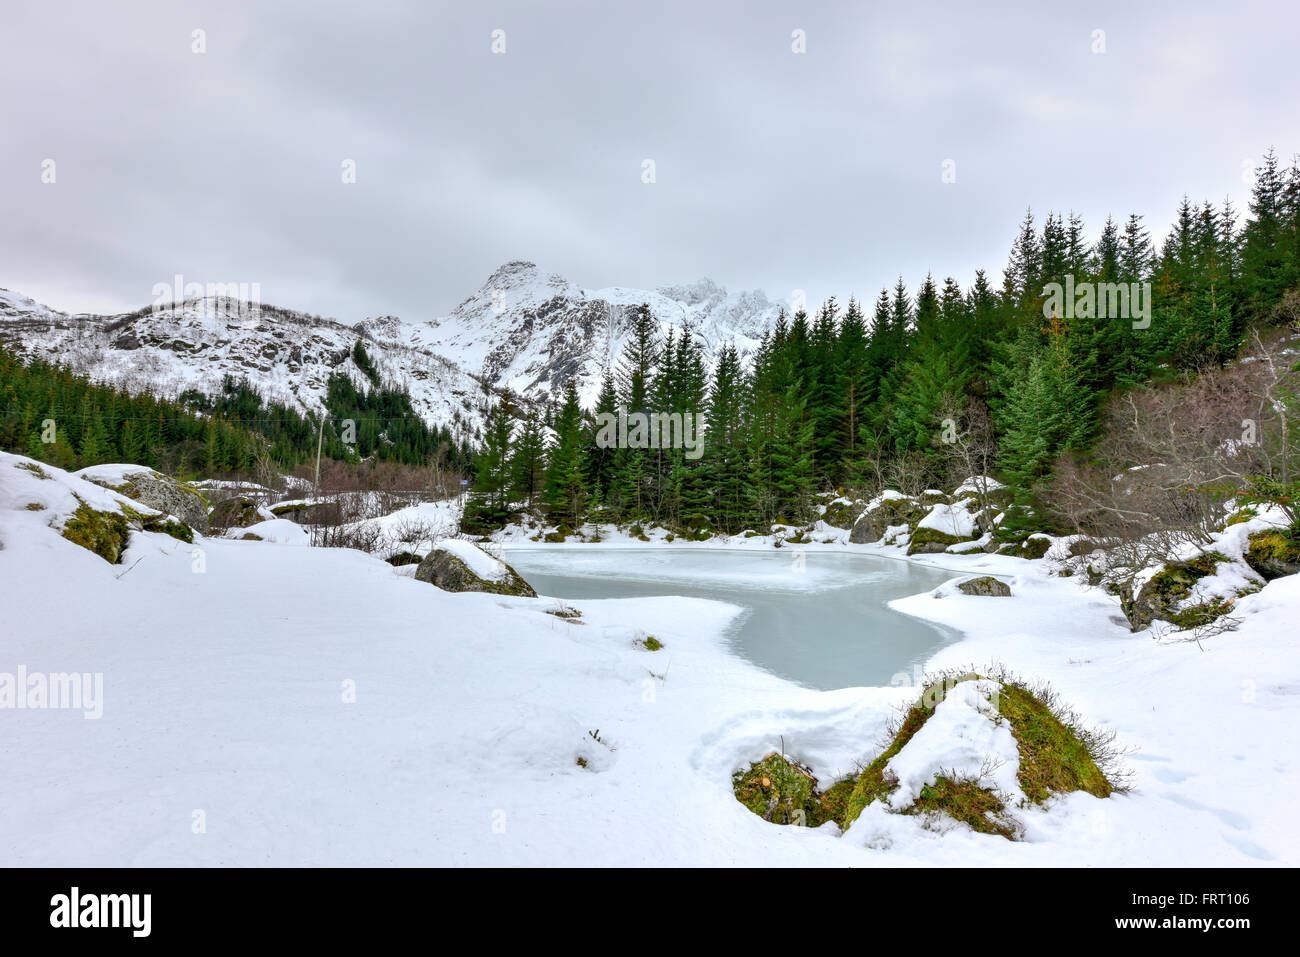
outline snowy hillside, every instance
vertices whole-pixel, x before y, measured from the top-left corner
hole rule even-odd
[[[580,395],[588,406],[594,401],[602,373],[616,361],[624,345],[635,309],[646,302],[664,331],[689,325],[705,347],[705,360],[711,365],[722,344],[733,341],[744,364],[754,351],[764,331],[774,322],[783,306],[758,291],[731,293],[707,279],[653,291],[619,287],[594,290],[581,289],[560,275],[549,274],[531,262],[516,261],[504,264],[492,274],[477,292],[459,304],[448,317],[425,322],[371,321],[362,324],[375,338],[432,350],[496,385],[539,400],[557,394],[569,377],[580,377]]]
[[[704,347],[705,359],[711,365],[721,344],[733,342],[745,364],[782,307],[757,291],[731,293],[707,279],[654,291],[625,288],[585,290],[528,262],[505,263],[446,318],[425,320],[387,316],[368,318],[350,326],[335,320],[262,304],[252,317],[245,302],[217,297],[188,300],[181,305],[118,315],[69,315],[49,308],[15,292],[0,289],[0,344],[20,354],[64,362],[80,373],[136,391],[147,387],[170,396],[192,387],[212,394],[226,374],[247,378],[267,397],[289,402],[308,412],[319,407],[331,371],[358,373],[347,354],[360,335],[385,380],[409,389],[415,409],[431,423],[453,425],[457,415],[475,429],[483,424],[483,382],[543,403],[558,395],[566,382],[576,374],[584,404],[593,404],[602,373],[619,358],[635,309],[647,302],[664,331],[689,325]]]
[[[11,865],[746,865],[1240,866],[1300,861],[1294,815],[1300,674],[1293,639],[1300,575],[1274,580],[1238,602],[1239,629],[1204,645],[1131,634],[1113,599],[1038,562],[1000,555],[927,555],[912,560],[953,572],[1003,575],[1015,597],[971,597],[947,585],[892,603],[900,612],[960,629],[964,636],[927,662],[928,670],[997,662],[1051,684],[1090,719],[1115,732],[1132,775],[1131,791],[1102,799],[1079,791],[1015,810],[1024,832],[1017,841],[876,803],[849,827],[778,827],[749,812],[732,794],[732,772],[782,746],[824,780],[861,767],[917,686],[811,690],[763,671],[737,655],[727,635],[740,607],[681,596],[576,601],[446,592],[357,550],[196,537],[193,544],[139,529],[115,565],[58,533],[80,503],[110,511],[121,498],[64,471],[0,452],[0,607],[8,608],[0,682],[6,732],[0,740],[0,860]],[[1000,755],[1008,764],[988,771],[1013,791],[1014,748],[978,700],[959,697],[937,711],[932,734],[918,734],[893,767],[912,790],[943,769]],[[846,548],[887,555],[881,546],[806,545],[809,567]],[[818,576],[789,571],[783,587],[813,588]],[[658,546],[729,555],[713,543]],[[761,537],[728,546],[771,552],[771,540]],[[33,688],[61,690],[60,704],[34,697]],[[627,550],[624,565],[645,565],[640,552]]]
[[[262,304],[254,313],[247,303],[225,298],[192,299],[178,306],[113,316],[63,314],[16,293],[0,289],[0,344],[20,354],[68,364],[79,373],[138,392],[147,387],[170,397],[192,387],[211,394],[219,390],[223,376],[247,377],[267,399],[277,399],[312,414],[320,407],[330,373],[340,371],[364,381],[349,354],[362,333],[337,321]],[[471,426],[482,425],[482,384],[454,364],[424,348],[389,341],[365,340],[365,347],[385,380],[408,389],[415,409],[430,423],[453,426],[457,418]]]

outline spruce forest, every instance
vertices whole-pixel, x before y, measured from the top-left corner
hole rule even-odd
[[[810,521],[816,493],[836,489],[927,488],[987,470],[1012,485],[1031,512],[1041,484],[1064,458],[1086,458],[1097,439],[1107,399],[1141,384],[1184,381],[1235,358],[1249,330],[1295,319],[1300,307],[1300,167],[1283,168],[1271,150],[1258,171],[1244,224],[1230,204],[1182,202],[1164,240],[1155,241],[1140,215],[1106,222],[1092,243],[1080,218],[1049,213],[1040,224],[1026,212],[999,284],[980,269],[969,288],[928,275],[913,289],[902,279],[871,302],[829,300],[815,311],[783,316],[764,338],[752,370],[741,371],[734,349],[725,348],[710,377],[690,328],[671,330],[665,338],[646,306],[636,316],[633,336],[614,369],[607,371],[595,409],[581,409],[574,387],[543,417],[514,418],[503,405],[495,408],[475,460],[475,481],[463,526],[481,532],[505,523],[521,508],[542,508],[552,522],[573,526],[588,520],[663,524],[690,536]],[[700,412],[707,424],[702,458],[691,462],[680,449],[600,448],[595,442],[594,415],[623,411]],[[1044,315],[1045,287],[1070,284],[1151,284],[1147,318]],[[1039,526],[1053,516],[1034,510]]]

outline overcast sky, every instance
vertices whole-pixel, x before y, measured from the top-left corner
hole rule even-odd
[[[1300,147],[1299,14],[1296,3],[1099,3],[995,7],[986,3],[626,2],[299,3],[2,1],[0,123],[0,284],[66,310],[111,311],[147,305],[157,282],[259,282],[262,301],[352,320],[388,313],[421,319],[445,314],[507,260],[528,258],[584,287],[668,285],[707,276],[731,288],[870,299],[901,272],[912,286],[929,271],[968,282],[980,265],[998,277],[1024,209],[1078,211],[1094,235],[1107,213],[1140,212],[1160,235],[1181,197],[1247,200],[1242,168],[1273,144],[1287,161]],[[205,30],[206,53],[194,53],[194,30]],[[343,183],[344,161],[355,161],[356,183]],[[493,31],[504,31],[505,53],[493,53]],[[653,160],[655,183],[643,183],[644,160]],[[945,160],[955,163],[955,183],[943,182]],[[41,179],[53,159],[54,183]]]

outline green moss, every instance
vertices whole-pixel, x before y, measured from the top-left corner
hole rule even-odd
[[[160,517],[146,518],[141,525],[145,531],[156,532],[166,534],[180,541],[187,543],[193,543],[193,530],[186,524],[161,515]]]
[[[897,788],[897,781],[886,774],[886,766],[893,757],[901,751],[934,712],[934,708],[942,698],[942,683],[937,683],[928,687],[922,696],[908,711],[888,747],[859,774],[848,799],[842,826],[846,826],[857,818],[865,807],[877,800],[883,800]]]
[[[952,535],[929,527],[918,527],[912,533],[908,541],[908,555],[926,550],[921,547],[929,544],[939,545],[944,548],[968,540],[959,536]]]
[[[1057,705],[1054,694],[1044,687],[1035,692],[1007,675],[998,677],[1001,688],[997,703],[1000,714],[1007,722],[1017,742],[1020,761],[1018,781],[1028,799],[1040,804],[1051,794],[1082,790],[1106,798],[1115,788],[1098,766],[1098,760],[1106,760],[1106,740],[1076,727],[1073,714]],[[973,673],[948,675],[929,685],[918,700],[910,707],[887,749],[860,773],[847,800],[841,827],[855,821],[867,805],[886,798],[898,787],[885,768],[923,726],[947,692],[958,683],[984,677]],[[985,811],[1001,812],[1001,800],[974,782],[939,779],[914,805],[925,811],[942,811],[968,823],[978,813],[980,826],[975,829],[1011,837],[1006,821],[989,821]]]
[[[734,795],[745,807],[765,820],[780,824],[802,824],[808,826],[817,826],[824,821],[816,794],[816,782],[809,772],[774,752],[762,760],[734,773],[732,782]]]
[[[856,779],[852,775],[838,780],[833,785],[820,795],[820,809],[822,820],[834,821],[842,829],[845,825],[848,803],[856,783]]]
[[[1218,563],[1229,561],[1225,556],[1217,552],[1206,552],[1186,562],[1171,562],[1151,579],[1147,588],[1153,593],[1160,596],[1167,603],[1173,603],[1189,595],[1193,587],[1200,579],[1213,574]]]
[[[22,469],[31,473],[38,478],[49,481],[50,477],[41,466],[33,462],[21,462],[14,465],[15,468]]]
[[[29,502],[23,507],[29,511],[40,511],[45,510],[46,506],[38,502]]]
[[[1268,530],[1249,535],[1249,547],[1244,554],[1245,560],[1250,567],[1266,579],[1271,580],[1293,572],[1296,566],[1300,564],[1300,529],[1294,527]]]
[[[1044,688],[1037,695],[1019,683],[1003,680],[998,702],[1000,715],[1006,718],[1017,741],[1020,756],[1019,783],[1026,796],[1036,803],[1044,802],[1051,792],[1062,793],[1082,790],[1101,798],[1109,796],[1114,788],[1098,766],[1090,745],[1094,740],[1089,733],[1080,731],[1059,717],[1053,710],[1054,696]],[[1070,720],[1074,715],[1063,711],[1061,715]]]
[[[865,503],[846,501],[834,500],[826,505],[821,517],[824,522],[833,527],[845,529],[851,529],[857,518],[864,511]]]
[[[93,552],[111,563],[118,563],[129,541],[129,529],[126,516],[120,513],[95,510],[79,499],[80,503],[74,515],[66,521],[61,533],[64,538]]]
[[[937,776],[933,784],[924,786],[914,804],[902,813],[911,814],[941,814],[966,824],[977,832],[1001,835],[1011,841],[1017,838],[1015,825],[1004,817],[1005,807],[1001,799],[990,790],[982,787],[974,780],[954,780],[944,776]]]
[[[1257,516],[1258,512],[1253,508],[1248,506],[1237,510],[1227,517],[1222,525],[1224,529],[1249,520]]]
[[[654,651],[660,650],[664,647],[662,642],[652,636],[647,636],[641,643],[647,650]]]
[[[386,560],[391,566],[398,567],[413,564],[419,564],[423,557],[411,552],[403,551],[389,556]]]
[[[1041,559],[1051,547],[1050,539],[1043,537],[1031,537],[1024,540],[1015,551],[1016,556],[1031,560]]]

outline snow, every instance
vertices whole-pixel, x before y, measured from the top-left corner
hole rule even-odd
[[[310,535],[304,527],[287,519],[277,518],[260,522],[247,527],[227,529],[225,537],[238,539],[248,534],[256,535],[266,542],[274,544],[299,545],[310,545]]]
[[[118,486],[126,483],[131,475],[142,473],[152,473],[153,470],[143,466],[127,464],[102,464],[82,469],[71,474],[77,477],[104,482],[114,486]]]
[[[918,522],[918,528],[927,528],[960,538],[971,538],[975,533],[976,526],[974,518],[963,503],[953,505],[937,504]]]
[[[953,496],[960,496],[965,494],[994,491],[1005,487],[1002,483],[991,477],[982,475],[974,475],[967,478],[954,489]]]
[[[1015,738],[1005,720],[999,718],[995,702],[999,689],[998,682],[990,680],[960,682],[945,693],[932,715],[901,751],[888,761],[885,771],[898,779],[898,788],[889,797],[890,806],[900,811],[910,807],[920,795],[923,788],[934,783],[940,774],[956,779],[978,779],[982,786],[1011,797],[1006,803],[1014,805],[1024,798],[1016,778],[1019,767],[1019,752]]]
[[[473,574],[487,581],[497,582],[506,579],[508,572],[504,564],[473,543],[462,539],[444,539],[434,544],[434,550],[444,551],[464,563]]]
[[[13,466],[24,459],[0,455],[0,672],[75,672],[103,675],[102,718],[61,710],[0,710],[0,860],[12,866],[325,865],[1101,866],[1300,865],[1300,837],[1293,806],[1300,781],[1300,663],[1294,651],[1300,575],[1276,580],[1236,602],[1240,628],[1202,644],[1157,642],[1129,631],[1114,598],[1042,563],[986,553],[917,555],[911,561],[961,577],[992,573],[1009,580],[1014,598],[992,600],[940,588],[890,602],[895,610],[963,633],[926,662],[926,670],[1004,665],[1027,679],[1046,681],[1092,725],[1115,732],[1132,775],[1132,792],[1102,800],[1080,792],[1016,812],[1025,827],[1021,843],[870,806],[849,830],[780,828],[751,815],[731,796],[730,773],[782,746],[827,784],[877,755],[889,724],[920,691],[923,675],[896,686],[812,691],[762,671],[731,653],[726,638],[741,609],[725,603],[685,598],[574,600],[575,623],[554,617],[555,599],[446,593],[357,550],[279,547],[210,537],[190,546],[164,535],[136,532],[119,566],[62,539],[49,524],[76,507],[73,489],[98,508],[121,498],[46,465],[47,480]],[[941,766],[984,772],[1008,788],[1013,764],[1001,729],[967,688],[947,700],[893,766],[911,790]],[[724,568],[727,548],[773,549],[770,538],[670,544],[653,535],[666,560],[683,549],[713,550]],[[899,548],[831,542],[799,547],[899,558]],[[1215,545],[1226,549],[1245,532],[1234,526]],[[657,636],[663,650],[647,652],[636,636]],[[988,770],[977,752],[1003,762]]]

